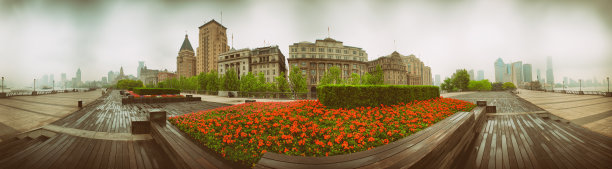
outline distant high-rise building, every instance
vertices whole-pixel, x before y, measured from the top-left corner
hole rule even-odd
[[[79,67],[76,73],[76,80],[79,85],[82,81],[81,76],[81,71]]]
[[[61,85],[65,87],[66,87],[67,79],[66,73],[61,73]]]
[[[506,71],[505,68],[506,64],[504,64],[503,60],[500,58],[499,57],[495,63],[494,62],[495,70],[495,82],[504,82],[504,72]]]
[[[49,82],[48,78],[49,79],[48,75],[46,74],[39,80],[39,85],[37,86],[46,86],[50,83],[47,82]]]
[[[477,81],[484,80],[484,71],[482,70],[478,70],[477,74],[477,78],[475,79],[479,80]]]
[[[475,76],[474,71],[475,70],[471,69],[468,71],[469,77],[470,75],[470,80],[475,80]]]
[[[512,73],[511,74],[511,82],[515,84],[515,85],[519,85],[523,83],[523,72],[522,61],[518,61],[511,64]]]
[[[185,38],[178,53],[177,60],[177,70],[176,74],[179,76],[186,77],[190,77],[196,75],[196,60],[195,56],[194,51],[188,38],[188,35],[185,35]]]
[[[227,28],[222,25],[214,20],[212,20],[199,27],[199,38],[196,57],[196,74],[203,72],[207,72],[218,69],[218,58],[219,54],[225,52],[229,50],[229,46],[227,44],[227,37],[226,32]]]
[[[523,64],[523,76],[524,82],[531,82],[532,80],[532,65],[530,64]]]
[[[55,82],[54,75],[55,74],[50,74],[49,77],[49,81],[52,86],[53,86]]]
[[[435,84],[436,86],[440,86],[441,83],[441,79],[439,74],[436,74],[435,77]]]
[[[108,83],[107,78],[108,77],[103,76],[101,79],[101,83],[105,84]]]
[[[141,74],[141,70],[144,66],[144,61],[139,61],[139,65],[137,69],[137,78],[140,78]]]
[[[546,82],[549,84],[554,84],[554,79],[552,63],[552,59],[549,55],[547,58],[547,63],[546,78]]]
[[[114,83],[115,79],[115,75],[113,71],[109,71],[107,75],[108,79],[109,84],[110,83]]]
[[[569,84],[568,77],[564,77],[563,80],[564,78],[563,82],[566,86],[567,85]]]
[[[544,80],[542,76],[541,77],[541,73],[540,69],[537,69],[537,79],[540,83],[544,83]]]

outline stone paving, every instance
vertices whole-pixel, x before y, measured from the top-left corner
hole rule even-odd
[[[102,95],[100,90],[85,92],[79,92],[61,93],[45,95],[31,96],[16,96],[0,99],[0,139],[4,136],[34,129],[43,126],[59,119],[79,109],[77,105],[77,100],[83,100],[84,106],[90,103]]]
[[[180,93],[183,95],[193,95],[193,97],[201,97],[203,102],[204,101],[213,102],[219,103],[230,104],[234,105],[244,103],[246,99],[247,100],[256,100],[256,102],[281,102],[296,101],[294,100],[272,99],[247,98],[237,97],[234,98],[224,97],[223,97],[212,95],[204,95],[196,94],[184,93]]]
[[[583,95],[567,94],[525,90],[519,90],[518,96],[530,102],[555,115],[568,120],[573,123],[612,138],[612,97],[606,97],[595,95]]]

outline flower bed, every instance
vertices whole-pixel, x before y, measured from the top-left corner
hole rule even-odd
[[[184,97],[183,95],[175,94],[159,95],[139,95],[135,93],[132,91],[126,91],[136,98],[148,98],[165,97]]]
[[[401,103],[396,105],[376,107],[363,107],[352,109],[328,109],[317,101],[271,102],[264,102],[248,103],[177,116],[169,118],[170,122],[209,148],[217,152],[226,159],[250,166],[257,162],[263,154],[268,151],[300,156],[326,156],[343,154],[368,150],[378,146],[387,144],[417,132],[459,111],[470,111],[475,105],[469,102],[446,98],[436,98],[428,100],[411,102],[407,104]]]

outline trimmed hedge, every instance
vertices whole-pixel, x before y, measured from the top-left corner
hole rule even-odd
[[[139,95],[156,95],[173,94],[180,94],[180,90],[179,89],[165,88],[134,88],[133,92]]]
[[[422,86],[400,85],[323,85],[318,87],[317,88],[318,100],[324,105],[329,108],[344,108],[367,107],[377,107],[381,105],[392,105],[400,103],[408,103],[417,100],[424,100],[440,97],[439,88],[436,86]]]

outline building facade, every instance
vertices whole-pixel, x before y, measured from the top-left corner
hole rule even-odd
[[[468,72],[470,80],[475,80],[476,79],[475,74],[473,69],[470,69]]]
[[[306,78],[308,89],[312,91],[316,91],[316,87],[319,82],[327,70],[333,66],[337,66],[342,70],[341,77],[344,79],[348,79],[352,73],[356,73],[362,75],[367,72],[366,63],[368,59],[367,53],[362,48],[348,46],[344,46],[343,42],[335,40],[331,38],[326,38],[322,40],[316,40],[315,43],[307,42],[299,42],[289,46],[289,58],[287,59],[289,64],[289,69],[294,66],[299,67],[303,76]]]
[[[158,81],[165,81],[169,79],[176,78],[176,74],[174,73],[169,72],[166,70],[167,71],[162,71],[157,74]]]
[[[484,80],[484,71],[482,70],[478,70],[477,73],[477,78],[475,79],[479,80],[477,81]]]
[[[251,53],[250,49],[246,48],[245,49],[235,50],[236,49],[231,49],[230,51],[222,53],[219,55],[218,64],[218,70],[219,76],[221,76],[225,74],[228,70],[233,69],[237,74],[240,79],[243,76],[248,74],[248,73],[251,69],[249,64],[251,59],[251,57],[250,59]]]
[[[287,75],[287,70],[285,62],[285,57],[280,50],[278,46],[270,46],[258,48],[251,50],[251,71],[255,74],[263,73],[265,78],[267,82],[276,82],[276,79],[273,77],[276,77],[283,72],[285,73],[285,78]]]
[[[222,25],[214,20],[212,20],[199,27],[199,38],[196,56],[196,73],[194,74],[199,74],[203,72],[208,72],[212,70],[217,70],[218,66],[218,55],[229,50],[229,46],[227,44],[227,37],[226,32],[227,28]]]
[[[137,70],[137,78],[140,78],[141,72],[140,73],[141,70],[144,66],[144,61],[139,61],[138,64],[139,62]]]
[[[553,84],[554,86],[554,77],[552,65],[552,59],[549,55],[547,58],[547,64],[546,68],[547,66],[546,73],[546,83],[549,84]]]
[[[516,85],[522,85],[523,83],[523,72],[522,61],[518,61],[511,64],[511,82]]]
[[[533,81],[532,76],[532,65],[530,64],[523,64],[523,76],[524,82],[531,82]]]
[[[141,73],[139,80],[141,80],[145,86],[156,86],[158,82],[158,76],[159,70],[149,69],[148,70],[147,66],[145,66],[141,69],[140,70],[140,75]]]
[[[188,35],[185,35],[185,38],[178,53],[177,60],[177,75],[180,77],[188,77],[195,76],[196,74],[196,61],[195,54],[188,38]]]
[[[504,82],[504,78],[505,66],[506,66],[501,58],[498,58],[494,64],[495,70],[495,82]]]
[[[384,84],[395,85],[404,85],[408,84],[408,77],[406,65],[403,61],[398,52],[394,51],[393,53],[387,56],[383,56],[376,59],[367,63],[368,72],[371,74],[375,72],[379,64],[383,72]]]
[[[434,85],[439,86],[440,86],[441,82],[441,78],[439,74],[436,74],[435,77],[435,81]]]
[[[408,75],[408,79],[407,84],[410,85],[432,85],[432,78],[431,69],[429,66],[425,66],[423,62],[414,55],[410,54],[412,55],[404,56],[400,55],[403,61],[406,66],[406,68]]]

